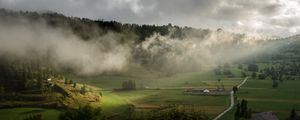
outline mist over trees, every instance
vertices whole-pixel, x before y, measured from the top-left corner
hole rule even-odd
[[[42,96],[50,91],[48,81],[51,78],[62,80],[62,84],[81,95],[89,95],[93,90],[62,75],[65,74],[72,76],[88,77],[100,75],[111,75],[125,77],[134,77],[134,79],[143,79],[143,74],[153,74],[150,79],[155,79],[155,77],[168,77],[177,73],[191,72],[205,70],[213,70],[218,79],[218,83],[225,78],[230,78],[239,77],[236,72],[238,70],[242,72],[240,76],[245,77],[250,76],[254,79],[265,80],[271,80],[269,87],[274,89],[279,88],[285,80],[295,80],[300,74],[300,61],[294,57],[300,53],[297,49],[300,45],[293,44],[293,38],[267,40],[263,40],[243,34],[231,33],[221,28],[214,30],[183,27],[170,24],[166,25],[145,25],[121,23],[116,21],[92,20],[84,18],[70,17],[54,12],[42,12],[12,11],[0,8],[0,101],[4,101],[4,96],[14,97],[24,93],[37,93],[44,98],[48,96]],[[168,111],[152,111],[136,117],[129,109],[130,117],[125,112],[124,118],[133,119],[156,119],[160,118],[168,120],[179,119],[208,119],[207,115],[194,111],[185,111],[176,106]],[[90,106],[83,106],[77,110],[64,113],[60,116],[60,120],[75,119],[100,119],[99,117],[106,118],[101,112],[101,108],[93,108]],[[243,100],[236,105],[235,119],[251,119],[252,109],[248,108],[248,100]],[[115,90],[127,91],[136,90],[139,82],[125,79]],[[237,85],[231,88],[236,95],[244,92],[238,92]],[[293,119],[298,117],[293,109],[290,117]],[[33,119],[41,116],[37,115],[28,117],[28,119]],[[62,94],[61,98],[67,98],[67,95]],[[300,36],[294,36],[296,40]],[[56,105],[61,107],[60,102]],[[185,85],[190,85],[187,81]],[[102,98],[102,91],[100,95]]]
[[[58,13],[50,12],[34,12],[20,11],[18,12],[4,9],[0,9],[0,14],[1,34],[0,39],[2,44],[0,46],[0,58],[10,58],[1,60],[0,71],[1,71],[0,78],[3,84],[2,86],[6,86],[5,80],[21,82],[16,88],[22,88],[36,86],[41,86],[40,80],[49,77],[48,75],[54,73],[65,72],[83,75],[92,75],[122,72],[133,68],[139,66],[149,72],[154,71],[160,72],[169,75],[179,72],[195,71],[207,66],[216,68],[219,65],[238,60],[245,59],[253,54],[260,53],[266,49],[270,50],[277,47],[275,42],[269,46],[262,42],[242,34],[229,33],[221,29],[216,30],[202,29],[197,29],[189,27],[182,27],[170,24],[161,26],[155,25],[124,24],[114,21],[92,20],[84,18],[68,17]],[[223,71],[216,69],[216,74],[223,74],[232,77],[232,73],[224,67]],[[257,66],[249,64],[248,71],[258,72]],[[24,36],[19,37],[12,34],[19,34]],[[21,61],[33,61],[27,63]],[[249,52],[253,47],[255,50]]]
[[[1,24],[6,28],[12,28],[12,26],[18,26],[10,31],[13,32],[18,31],[18,34],[23,34],[31,37],[25,39],[45,39],[44,42],[51,45],[43,45],[45,48],[36,48],[37,54],[41,54],[49,59],[54,59],[55,65],[71,70],[76,70],[83,74],[93,74],[116,71],[121,71],[127,68],[132,64],[138,64],[148,69],[158,71],[165,71],[171,73],[197,70],[203,66],[208,65],[215,66],[243,58],[255,53],[259,53],[263,49],[256,45],[264,42],[248,36],[244,34],[239,34],[227,32],[221,28],[217,30],[201,29],[197,29],[189,27],[182,27],[170,24],[166,25],[143,25],[122,23],[114,21],[92,20],[84,18],[68,17],[58,13],[52,12],[33,12],[21,11],[17,12],[4,9],[0,9]],[[2,54],[11,54],[9,50],[5,46],[2,51],[6,51]],[[38,45],[40,40],[28,40],[27,44],[34,42]],[[34,47],[26,44],[19,49],[26,49]],[[19,26],[29,29],[29,33],[20,30]],[[14,37],[6,36],[1,39],[17,39]],[[60,53],[55,52],[52,48],[59,47]],[[71,56],[72,50],[79,54]],[[265,46],[263,47],[270,50],[273,46]],[[231,54],[238,49],[240,53]],[[16,45],[16,43],[6,43],[9,45]],[[35,34],[42,34],[36,38]],[[255,52],[250,49],[256,48]],[[65,59],[60,59],[64,57],[68,57]],[[8,30],[4,29],[3,33]],[[14,50],[12,54],[16,54]]]

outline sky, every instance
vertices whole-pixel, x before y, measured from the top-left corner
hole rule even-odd
[[[125,23],[150,24],[161,25],[170,23],[174,25],[195,27],[196,28],[205,28],[214,29],[221,28],[228,31],[258,35],[283,37],[300,33],[300,0],[0,0],[0,8],[4,8],[14,10],[39,11],[41,12],[46,11],[51,11],[61,13],[68,16],[83,17],[93,19],[113,20]]]

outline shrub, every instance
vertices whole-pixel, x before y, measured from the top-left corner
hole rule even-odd
[[[225,69],[223,72],[224,75],[232,75],[232,73],[229,69]]]
[[[101,108],[97,107],[99,108],[94,108],[89,105],[82,106],[78,108],[80,109],[73,111],[68,111],[64,113],[59,116],[59,120],[99,120],[101,117],[101,110],[102,112]]]
[[[258,79],[266,79],[266,75],[262,73],[263,74],[259,74],[258,76]]]
[[[135,81],[130,80],[128,81],[124,81],[122,84],[122,89],[125,90],[136,90],[136,85]]]
[[[87,92],[88,92],[86,85],[83,85],[80,90],[80,93],[85,94]]]
[[[42,115],[40,114],[32,114],[34,115],[30,115],[23,120],[43,120],[42,117]]]
[[[255,64],[249,64],[248,67],[248,71],[254,72],[258,72],[258,68],[259,69],[257,65]]]

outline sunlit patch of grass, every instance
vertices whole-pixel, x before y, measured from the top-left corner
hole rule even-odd
[[[103,96],[101,100],[101,104],[100,105],[102,109],[105,114],[109,114],[121,112],[125,110],[128,104],[128,102],[124,99],[116,94],[113,94],[109,92],[103,92]]]

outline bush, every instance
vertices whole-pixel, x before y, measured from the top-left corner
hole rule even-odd
[[[74,82],[73,84],[73,88],[76,88],[76,84],[78,83]]]
[[[232,73],[229,69],[225,69],[223,72],[224,75],[232,75]]]
[[[184,108],[185,106],[180,106],[174,105],[175,106],[171,106],[163,108],[164,107],[157,109],[159,110],[147,112],[145,114],[141,114],[133,116],[130,118],[127,119],[131,120],[207,120],[210,118],[203,113],[198,111],[197,111],[194,109],[193,108],[188,110]],[[180,107],[184,107],[182,108]]]
[[[64,84],[68,84],[69,82],[67,78],[64,80]]]
[[[235,85],[232,89],[234,92],[235,94],[238,90],[238,87],[236,86]]]
[[[101,110],[102,112],[101,108],[94,108],[89,105],[86,105],[82,107],[79,107],[79,109],[75,111],[68,111],[64,113],[59,116],[59,120],[99,120],[101,117]]]
[[[248,67],[248,71],[254,72],[258,72],[258,68],[259,69],[257,65],[255,64],[249,64]]]
[[[136,90],[136,85],[135,81],[130,80],[128,81],[124,81],[122,84],[122,90]]]
[[[83,85],[80,90],[80,93],[85,94],[87,92],[88,92],[86,85]]]
[[[266,75],[262,73],[263,74],[259,74],[258,77],[258,79],[262,79],[260,80],[266,79]]]
[[[73,80],[69,80],[69,84],[73,84],[74,83]]]

